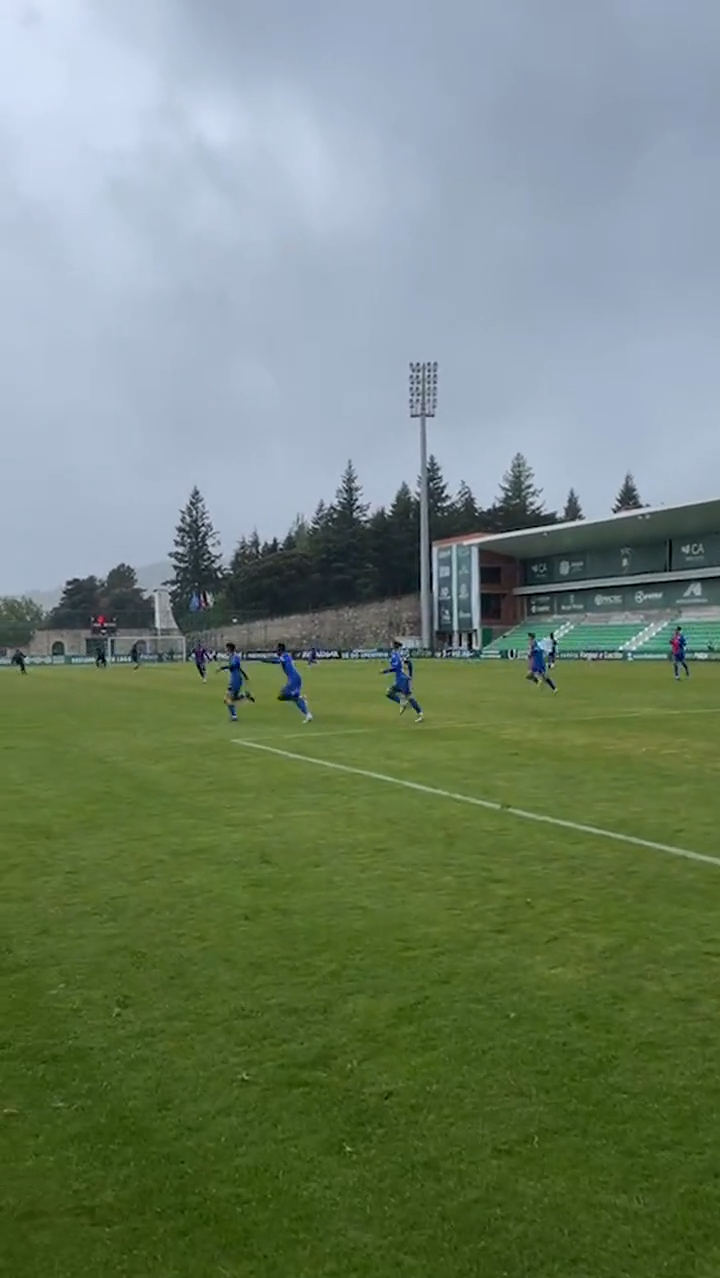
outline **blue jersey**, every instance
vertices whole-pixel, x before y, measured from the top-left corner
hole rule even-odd
[[[227,667],[225,667],[229,673],[229,685],[231,690],[239,691],[242,685],[244,674],[242,669],[239,655],[235,652],[229,659]]]
[[[389,661],[389,666],[382,672],[385,674],[390,674],[394,676],[394,686],[397,691],[407,695],[410,687],[410,681],[408,676],[405,671],[405,662],[401,653],[396,650],[391,653]]]
[[[534,673],[541,674],[545,673],[546,665],[546,658],[544,650],[537,640],[533,640],[530,650],[530,656],[531,668]]]
[[[302,682],[301,676],[296,666],[290,653],[284,651],[277,660],[282,669],[289,687],[298,688],[301,686]]]

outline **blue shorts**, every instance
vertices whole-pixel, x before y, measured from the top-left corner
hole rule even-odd
[[[230,684],[228,688],[228,695],[232,701],[237,701],[241,699],[242,695],[242,684],[239,685],[235,684]]]
[[[302,690],[302,683],[299,679],[298,681],[288,682],[279,694],[279,700],[296,700],[301,696]]]
[[[397,678],[390,692],[392,692],[406,697],[410,695],[411,685],[409,677],[405,675],[395,677]]]
[[[544,662],[540,663],[534,662],[531,669],[533,674],[539,677],[545,676],[546,672],[546,666]]]

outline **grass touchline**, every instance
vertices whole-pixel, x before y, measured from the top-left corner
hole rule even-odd
[[[508,815],[525,820],[544,824],[647,849],[689,860],[713,865],[720,868],[720,858],[672,845],[565,819],[532,812],[510,805],[446,790],[425,784],[333,761],[321,759],[281,749],[256,741],[235,738],[232,743],[243,747],[264,752],[288,760],[300,762],[359,777],[401,787],[419,793],[477,807],[485,810]]]

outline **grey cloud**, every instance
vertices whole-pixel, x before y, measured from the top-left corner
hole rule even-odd
[[[269,534],[331,493],[346,456],[353,455],[372,500],[384,500],[416,467],[414,434],[405,414],[406,360],[430,355],[441,362],[441,401],[432,441],[453,483],[464,477],[488,501],[512,452],[525,449],[552,504],[574,483],[589,514],[605,512],[626,468],[632,468],[648,501],[708,496],[720,454],[715,422],[720,174],[715,152],[720,110],[720,9],[710,0],[695,0],[691,19],[669,0],[616,0],[587,6],[570,0],[339,5],[326,0],[238,5],[231,0],[130,0],[99,12],[77,0],[28,21],[0,17],[0,196],[4,421],[15,427],[3,453],[8,480],[0,533],[17,544],[0,590],[49,585],[75,571],[101,570],[120,557],[146,562],[163,556],[179,506],[194,481],[203,488],[227,545],[255,524]]]

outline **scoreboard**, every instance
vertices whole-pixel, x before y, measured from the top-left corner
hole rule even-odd
[[[90,622],[91,631],[93,635],[106,636],[111,636],[116,634],[117,630],[117,620],[101,614],[96,616],[91,617]]]

